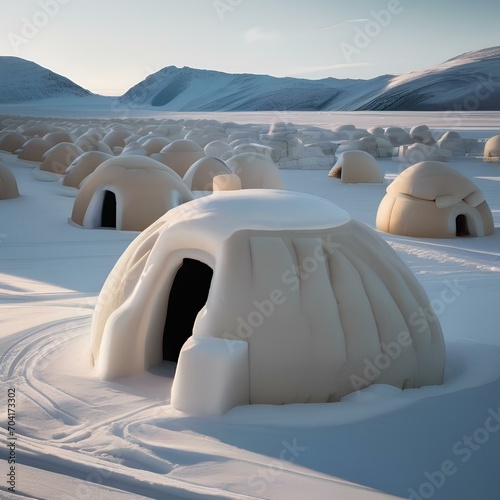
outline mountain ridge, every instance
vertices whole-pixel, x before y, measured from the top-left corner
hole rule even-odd
[[[364,111],[446,111],[450,110],[481,111],[500,111],[500,45],[461,54],[427,69],[396,75],[387,74],[368,79],[341,79],[330,77],[315,80],[292,77],[276,77],[264,74],[240,73],[227,73],[214,70],[169,65],[150,75],[117,98],[113,98],[120,106],[141,107],[166,111]],[[0,56],[0,103],[14,103],[60,96],[97,96],[63,76],[57,74],[33,62],[10,56]]]
[[[66,96],[84,97],[94,95],[93,93],[85,89],[69,79],[50,70],[34,62],[15,56],[0,56],[0,103],[16,103],[39,100],[53,97]]]

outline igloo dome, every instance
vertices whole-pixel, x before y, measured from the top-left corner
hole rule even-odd
[[[500,134],[492,137],[486,142],[484,150],[484,161],[489,162],[500,163]]]
[[[190,191],[212,191],[214,177],[224,174],[232,174],[231,170],[224,161],[216,157],[203,157],[195,162],[188,170],[184,176],[183,180]]]
[[[16,198],[19,196],[19,192],[17,183],[16,179],[8,167],[4,163],[0,161],[0,200],[4,200]]]
[[[339,157],[336,163],[329,172],[328,176],[341,179],[342,183],[382,183],[383,180],[379,166],[373,156],[367,152],[363,151],[344,151]]]
[[[220,192],[199,198],[171,210],[136,238],[116,263],[98,297],[91,329],[91,351],[98,376],[105,379],[129,376],[149,369],[165,360],[178,362],[172,393],[172,405],[191,414],[220,414],[239,404],[274,404],[337,401],[350,392],[377,382],[407,388],[442,383],[445,353],[442,333],[438,319],[423,325],[408,320],[420,310],[430,308],[429,300],[415,277],[395,253],[371,228],[352,219],[346,212],[325,199],[300,193],[277,190],[252,189]],[[372,377],[366,376],[366,366],[382,357],[389,362]]]
[[[423,161],[406,169],[388,186],[387,191],[378,208],[376,220],[376,228],[382,231],[406,236],[438,238],[449,238],[457,236],[485,236],[493,233],[494,227],[492,214],[483,194],[471,180],[442,162],[432,161]]]
[[[52,147],[43,139],[38,137],[34,137],[26,141],[22,146],[20,152],[19,150],[18,158],[24,160],[38,162],[42,162],[44,154]]]
[[[180,177],[173,171],[163,164],[145,156],[122,156],[108,159],[98,165],[95,170],[83,180],[75,200],[70,220],[73,224],[87,228],[109,228],[130,231],[142,231],[172,208],[192,199],[192,194],[187,188]]]
[[[79,156],[70,164],[66,170],[62,180],[62,184],[69,187],[78,188],[83,180],[94,171],[100,164],[109,159],[113,158],[112,155],[98,151],[87,151]]]
[[[165,146],[159,153],[151,155],[152,158],[163,163],[168,166],[176,172],[182,177],[184,176],[191,165],[206,155],[203,148],[193,141],[188,139],[178,139]]]
[[[226,160],[226,164],[234,173],[240,177],[242,189],[252,189],[256,188],[271,189],[283,189],[283,182],[279,169],[271,158],[263,154],[252,152],[245,152],[237,154]]]

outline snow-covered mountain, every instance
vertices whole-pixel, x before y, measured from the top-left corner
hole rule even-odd
[[[124,104],[159,107],[165,110],[186,111],[237,111],[298,110],[310,111],[329,110],[463,110],[500,110],[500,46],[467,53],[426,70],[397,76],[385,75],[369,80],[357,80],[329,78],[318,80],[291,78],[277,78],[266,75],[236,74],[169,66],[149,76],[126,92],[119,100]]]
[[[369,102],[358,109],[375,110],[434,111],[434,110],[475,111],[500,110],[500,46],[466,53],[426,70],[409,73],[394,77],[383,91]]]
[[[350,111],[354,110],[399,111],[436,111],[440,110],[473,111],[500,110],[500,46],[463,54],[426,70],[398,75],[384,75],[368,80],[359,80],[328,78],[317,80],[293,78],[278,78],[267,75],[243,74],[231,74],[215,71],[169,66],[153,74],[134,86],[118,99],[120,105],[125,106],[173,111],[273,111],[277,110],[300,111]],[[81,97],[94,95],[68,79],[36,64],[16,57],[0,57],[0,103],[17,103],[54,97]],[[104,100],[116,98],[99,97]]]
[[[369,80],[354,80],[329,78],[318,80],[311,80],[288,77],[279,78],[266,75],[244,74],[231,74],[215,71],[194,69],[188,67],[180,68],[169,66],[149,76],[126,92],[119,100],[123,104],[150,105],[167,110],[186,111],[252,111],[275,110],[315,111],[329,109],[337,109],[339,104],[347,109],[352,96],[361,94],[373,97],[390,82],[391,76],[384,76]]]
[[[92,95],[92,93],[76,84],[67,78],[53,72],[33,62],[21,58],[8,56],[0,56],[0,103],[17,103],[48,98],[72,96],[83,97]]]

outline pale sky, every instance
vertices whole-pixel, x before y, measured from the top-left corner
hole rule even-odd
[[[30,60],[67,77],[93,92],[109,95],[120,95],[150,74],[170,65],[216,70],[231,73],[255,73],[316,79],[327,77],[365,79],[388,73],[397,74],[426,68],[465,52],[500,45],[498,0],[139,0],[0,0],[0,55],[11,55]]]

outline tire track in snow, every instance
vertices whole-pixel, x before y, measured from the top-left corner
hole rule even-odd
[[[0,357],[0,370],[2,374],[2,382],[14,384],[20,393],[51,418],[59,420],[65,425],[74,426],[79,424],[79,417],[63,409],[58,402],[63,394],[63,400],[70,398],[76,399],[38,378],[35,372],[42,371],[54,360],[56,352],[66,343],[80,334],[82,326],[87,324],[89,315],[81,317],[61,320],[44,324],[30,331],[6,350]]]
[[[63,444],[69,447],[92,436],[93,431],[106,427],[161,405],[158,401],[140,407],[118,410],[89,421],[88,416],[81,411],[82,405],[95,414],[96,404],[43,380],[43,375],[60,357],[60,350],[68,343],[88,334],[89,315],[45,323],[28,331],[0,355],[0,381],[3,386],[7,384],[15,386],[18,392],[51,420],[60,422],[62,428],[51,437],[51,442]],[[41,442],[47,440],[34,436],[30,437]],[[71,407],[73,411],[66,409]]]
[[[457,265],[467,270],[490,272],[500,272],[500,266],[494,265],[500,260],[500,256],[491,262],[491,253],[483,253],[479,251],[465,249],[461,249],[462,258],[451,255],[444,251],[392,241],[388,241],[389,245],[398,253],[404,254],[421,259],[432,260],[441,264],[448,264]],[[485,260],[481,262],[481,255],[485,255]]]

